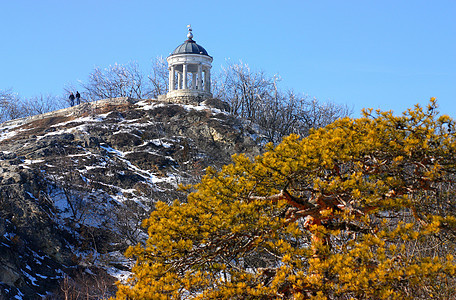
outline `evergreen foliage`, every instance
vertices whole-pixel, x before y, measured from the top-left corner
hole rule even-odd
[[[365,110],[362,119],[342,118],[323,128],[314,130],[305,139],[292,134],[275,147],[270,143],[266,152],[253,161],[242,155],[233,156],[233,163],[218,171],[210,169],[200,183],[189,188],[187,203],[158,203],[155,210],[143,224],[148,230],[149,237],[146,243],[129,248],[126,254],[137,259],[128,283],[119,285],[117,299],[432,299],[448,299],[456,293],[455,237],[456,229],[455,206],[456,141],[454,131],[455,122],[447,116],[437,115],[435,98],[426,109],[418,106],[398,117],[388,112]]]

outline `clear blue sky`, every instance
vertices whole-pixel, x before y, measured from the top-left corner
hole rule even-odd
[[[125,64],[133,60],[144,68],[150,68],[150,60],[158,56],[166,56],[186,39],[186,24],[192,24],[194,37],[214,58],[213,67],[216,72],[228,57],[235,61],[242,60],[255,69],[262,69],[269,75],[279,74],[282,78],[282,87],[311,95],[323,101],[330,100],[336,103],[353,106],[356,117],[363,107],[381,108],[399,113],[417,103],[427,104],[430,97],[437,97],[441,112],[456,118],[456,1],[422,0],[334,1],[301,0],[261,1],[191,1],[81,0],[75,1],[53,0],[0,0],[0,89],[11,88],[24,98],[44,94],[62,95],[64,86],[86,80],[95,67],[106,67],[115,63]]]

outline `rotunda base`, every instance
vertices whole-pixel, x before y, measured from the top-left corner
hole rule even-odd
[[[209,92],[196,90],[186,89],[180,89],[182,90],[177,90],[171,91],[166,94],[166,101],[175,103],[188,104],[198,104],[206,99],[211,98],[212,98],[212,94]]]

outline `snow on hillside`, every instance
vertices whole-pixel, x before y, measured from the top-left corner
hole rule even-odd
[[[185,202],[185,194],[177,190],[178,184],[195,183],[209,165],[217,167],[230,162],[231,155],[237,152],[244,152],[253,157],[259,153],[260,134],[247,123],[217,109],[202,105],[179,105],[148,100],[139,102],[125,101],[100,101],[94,106],[89,103],[76,107],[24,120],[11,121],[0,125],[0,258],[0,298],[29,299],[62,292],[62,286],[77,289],[71,282],[108,297],[115,289],[113,282],[127,278],[132,262],[122,256],[128,246],[145,240],[146,234],[140,225],[157,201],[171,202],[178,198]],[[105,283],[106,291],[93,285],[101,280]]]

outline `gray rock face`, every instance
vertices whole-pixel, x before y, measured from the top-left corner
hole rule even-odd
[[[123,101],[117,100],[86,104],[28,120],[11,121],[0,126],[0,299],[17,297],[26,299],[45,298],[53,299],[84,291],[104,297],[111,295],[115,289],[113,282],[125,276],[130,263],[121,256],[128,246],[144,240],[146,235],[140,226],[141,220],[147,216],[156,201],[172,201],[178,198],[185,201],[185,195],[177,190],[177,185],[197,182],[208,165],[217,167],[230,162],[231,154],[243,152],[253,157],[260,152],[258,133],[246,126],[244,122],[217,109],[206,106],[192,106],[151,101]]]

